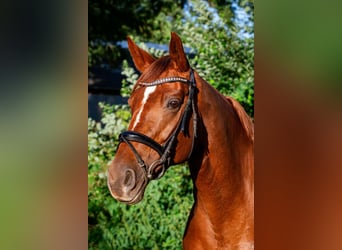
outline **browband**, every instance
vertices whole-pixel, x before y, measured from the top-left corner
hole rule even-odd
[[[165,83],[179,82],[188,83],[189,85],[190,81],[188,79],[180,77],[167,77],[159,79],[158,79],[154,81],[150,82],[139,82],[138,85],[147,86],[152,86],[159,85]]]

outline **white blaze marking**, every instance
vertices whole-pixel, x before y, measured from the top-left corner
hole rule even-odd
[[[144,108],[144,106],[146,103],[148,98],[155,90],[157,86],[153,86],[149,87],[146,87],[144,94],[143,101],[142,99],[142,104],[138,113],[134,122],[134,124],[132,128],[132,130],[135,128],[140,121],[140,117]]]

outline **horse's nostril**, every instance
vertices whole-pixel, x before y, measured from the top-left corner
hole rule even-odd
[[[133,189],[135,185],[135,174],[133,170],[129,169],[125,171],[125,175],[123,183],[124,186],[129,189]]]
[[[124,185],[129,185],[130,181],[131,183],[132,173],[130,171],[126,171],[126,175],[124,181]]]

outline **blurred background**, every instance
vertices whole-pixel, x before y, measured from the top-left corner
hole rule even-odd
[[[91,96],[98,98],[117,98],[107,105],[107,113],[123,118],[113,128],[121,128],[129,118],[124,108],[116,109],[112,104],[124,103],[131,83],[136,76],[128,57],[118,58],[118,51],[125,51],[124,36],[129,35],[142,46],[146,43],[147,48],[157,54],[166,52],[171,29],[182,37],[192,64],[212,84],[223,82],[233,84],[219,88],[240,100],[247,110],[254,94],[249,87],[239,90],[233,87],[240,75],[233,73],[233,79],[229,79],[229,74],[224,74],[224,81],[219,80],[223,71],[215,71],[210,60],[231,70],[239,68],[238,58],[251,57],[248,34],[254,33],[248,23],[254,19],[249,13],[253,8],[248,1],[217,1],[204,2],[201,15],[193,13],[197,1],[144,3],[134,3],[130,1],[99,3],[83,1],[4,0],[0,2],[0,224],[0,249],[84,249],[88,248],[120,249],[108,245],[116,237],[111,230],[127,235],[122,225],[131,225],[119,221],[127,207],[121,207],[108,197],[107,190],[103,188],[104,170],[108,160],[113,157],[115,147],[107,146],[97,162],[90,159],[97,154],[95,149],[88,155],[89,147],[95,147],[99,140],[92,140],[105,126],[103,120],[100,127],[92,129],[106,112],[106,106],[90,105]],[[255,2],[255,113],[249,110],[255,121],[256,245],[257,249],[341,249],[342,202],[342,157],[341,73],[342,43],[340,1],[278,1],[263,0]],[[186,217],[190,200],[186,194],[173,194],[173,201],[177,206],[151,207],[149,213],[158,211],[158,221],[148,220],[150,224],[146,227],[153,237],[159,237],[165,248],[176,238],[175,247],[179,246],[178,240],[184,229],[182,223],[163,223],[163,225],[180,225],[172,231],[168,227],[159,229],[161,213],[166,219],[178,214],[180,222]],[[189,192],[186,168],[177,166],[171,169],[179,179],[163,183],[167,176],[146,192],[160,194],[159,188]],[[114,97],[101,89],[96,92],[96,85],[102,78],[100,73],[109,69],[119,73],[121,79],[113,81],[113,86],[121,86],[114,90]],[[110,8],[125,9],[125,5],[136,6],[122,16],[115,12],[113,19],[109,18]],[[120,27],[106,33],[111,36],[122,35],[115,39],[96,34],[109,27]],[[210,27],[210,23],[217,25],[222,22],[228,27],[227,33]],[[244,29],[238,27],[240,22],[230,25],[237,18],[247,21]],[[95,111],[93,122],[89,122],[88,110],[92,107]],[[169,204],[171,198],[164,198],[151,204]],[[242,76],[245,86],[251,86],[254,81]],[[246,76],[251,74],[250,65],[240,73]],[[109,25],[93,23],[104,19],[111,20]],[[109,218],[120,226],[108,226]],[[219,20],[215,15],[209,18],[213,10],[218,12]],[[228,58],[215,54],[216,48]],[[248,14],[240,16],[240,6]],[[127,20],[135,20],[135,25],[129,26]],[[122,48],[114,49],[113,45],[122,44]],[[92,35],[91,27],[99,29]],[[234,65],[224,65],[229,62],[231,57]],[[107,214],[110,210],[121,213]],[[121,27],[128,31],[119,33]],[[144,245],[147,249],[155,246]],[[247,46],[241,45],[242,39]],[[135,249],[143,249],[137,245]],[[130,243],[118,242],[123,245]]]
[[[256,248],[265,249],[342,249],[342,241],[338,234],[342,229],[342,201],[340,197],[342,190],[342,127],[341,96],[342,34],[340,30],[341,16],[338,12],[342,5],[339,1],[277,1],[261,0],[257,4],[255,13],[256,17],[255,76],[256,86],[255,111],[255,126],[256,134],[255,152],[256,206],[255,211]]]
[[[32,1],[4,1],[0,2],[0,198],[0,249],[87,249],[87,197],[86,193],[87,187],[87,77],[87,1]]]

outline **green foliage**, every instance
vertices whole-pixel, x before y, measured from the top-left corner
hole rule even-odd
[[[190,59],[191,63],[203,78],[211,84],[223,94],[232,96],[242,104],[250,116],[254,117],[254,42],[253,38],[242,38],[238,36],[239,29],[237,28],[227,20],[217,17],[214,11],[208,11],[209,6],[207,2],[202,0],[191,0],[190,15],[185,15],[183,19],[176,23],[174,28],[180,35],[185,45],[191,48],[195,56]]]
[[[249,21],[254,22],[254,1],[252,0],[233,0],[235,1],[229,0],[210,0],[209,3],[211,5],[218,10],[220,16],[228,23],[233,24],[233,19],[237,17],[236,11],[236,7],[238,6],[244,10],[248,15],[248,17]],[[236,5],[233,4],[235,3]]]
[[[133,67],[130,67],[127,61],[125,59],[123,62],[122,68],[122,72],[120,73],[126,77],[122,82],[121,95],[125,97],[129,96],[132,91],[134,84],[138,78],[139,76],[135,71]]]
[[[155,33],[156,27],[163,28],[158,23],[162,19],[161,17],[157,18],[160,13],[168,13],[168,16],[172,16],[179,6],[180,10],[186,1],[180,0],[162,0],[158,1],[140,0],[132,0],[128,1],[116,0],[89,0],[89,24],[88,28],[89,34],[89,40],[92,41],[98,39],[105,41],[118,41],[125,39],[126,35],[139,35],[145,37],[151,37]],[[163,24],[167,22],[164,18]],[[154,21],[159,18],[158,22]]]
[[[88,45],[88,65],[90,66],[103,64],[104,63],[109,65],[114,68],[119,66],[119,59],[121,56],[121,51],[118,47],[113,45],[113,44],[101,42],[98,40],[96,41],[90,41]]]
[[[194,56],[189,59],[192,66],[206,81],[212,85],[223,94],[231,96],[241,103],[244,107],[247,113],[252,117],[254,116],[254,42],[253,38],[242,38],[238,36],[239,29],[232,26],[228,27],[226,21],[217,17],[214,18],[215,13],[208,11],[208,2],[201,0],[192,0],[189,14],[184,14],[184,17],[176,21],[173,28],[181,37],[185,46],[190,47]],[[139,75],[124,61],[122,74],[127,77],[123,83],[122,94],[128,96],[131,91],[133,85],[136,81]],[[147,48],[144,44],[138,44],[157,58],[166,53],[159,50]]]
[[[88,28],[89,40],[88,53],[89,57],[88,64],[90,66],[100,65],[104,63],[116,67],[124,57],[124,55],[115,42],[125,40],[127,35],[141,37],[146,40],[157,42],[166,42],[167,35],[170,34],[171,28],[170,22],[174,16],[179,15],[185,2],[184,0],[180,0],[176,1],[172,0],[152,1],[148,0],[132,0],[128,1],[116,0],[89,0],[88,4],[89,8],[89,23]]]
[[[254,42],[252,38],[246,38],[238,35],[242,28],[234,24],[235,13],[231,7],[232,1],[210,1],[211,6],[217,6],[217,12],[210,7],[207,1],[201,0],[189,0],[189,12],[182,12],[179,6],[185,2],[161,1],[169,3],[162,7],[158,4],[148,11],[153,2],[143,0],[130,2],[130,12],[124,11],[119,15],[115,15],[110,8],[128,8],[125,1],[119,1],[117,5],[107,0],[89,2],[91,15],[99,16],[104,19],[115,16],[119,22],[107,29],[103,26],[95,29],[95,23],[91,22],[90,26],[89,65],[99,64],[105,61],[119,60],[120,52],[103,42],[109,40],[122,40],[127,33],[136,41],[148,41],[167,44],[170,36],[170,31],[176,31],[181,37],[185,46],[191,48],[190,63],[199,74],[222,93],[233,97],[241,103],[253,118],[254,96]],[[88,123],[88,187],[89,249],[181,249],[181,243],[188,215],[193,204],[192,185],[188,167],[183,165],[171,167],[160,180],[151,182],[146,189],[143,201],[137,205],[131,206],[119,203],[110,196],[106,183],[106,170],[115,155],[118,143],[117,139],[120,132],[126,128],[130,118],[129,106],[110,106],[102,104],[103,116],[100,124],[90,119]],[[122,74],[126,76],[120,93],[124,96],[129,96],[139,74],[124,60],[122,67]],[[249,20],[253,21],[253,2],[249,0],[241,0],[236,3],[250,14]],[[158,58],[167,52],[155,49],[149,49],[143,44],[138,44]],[[243,30],[251,30],[246,26]],[[116,32],[117,25],[121,25]],[[100,4],[105,4],[103,9]],[[126,18],[120,19],[120,15]],[[128,17],[133,19],[128,21]]]
[[[133,206],[121,204],[112,198],[109,193],[106,183],[106,170],[109,163],[112,159],[118,144],[117,138],[119,133],[126,127],[130,118],[130,113],[127,106],[111,106],[100,104],[103,112],[102,124],[95,122],[89,118],[88,125],[88,160],[89,164],[88,177],[88,220],[89,228],[88,232],[89,244],[89,249],[181,249],[182,236],[186,225],[187,218],[193,203],[192,192],[192,184],[189,171],[186,166],[174,166],[169,169],[163,178],[157,181],[152,181],[148,186],[145,192],[145,196],[142,202]]]
[[[150,1],[138,0],[126,2],[102,0],[93,0],[89,2],[90,7],[89,44],[89,65],[97,65],[105,63],[115,66],[122,57],[121,51],[113,45],[105,42],[111,40],[115,41],[124,39],[126,35],[133,36],[135,41],[142,41],[157,42],[167,44],[170,36],[170,31],[176,31],[182,38],[186,46],[190,47],[195,56],[190,59],[192,65],[200,74],[206,80],[222,93],[234,97],[242,104],[250,116],[254,117],[254,38],[241,37],[241,32],[248,32],[253,35],[254,7],[253,0],[240,0],[234,1],[218,0],[214,1],[196,0],[188,1],[188,11],[181,11],[185,1],[175,1],[165,0],[154,3]],[[236,11],[237,6],[244,9],[248,15],[242,28],[236,21],[237,16]],[[123,94],[128,95],[130,92],[129,81],[125,81],[123,85],[129,88],[123,90]],[[127,64],[122,68],[127,71]],[[123,72],[125,75],[130,72]]]

